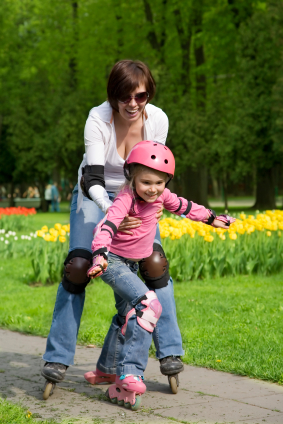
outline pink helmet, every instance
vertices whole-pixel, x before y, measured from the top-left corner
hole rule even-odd
[[[129,179],[130,178],[129,171],[129,165],[136,163],[144,165],[148,167],[169,174],[170,180],[173,178],[175,169],[175,160],[173,154],[169,148],[162,144],[158,142],[146,140],[138,143],[132,148],[124,164],[124,173],[126,178]]]

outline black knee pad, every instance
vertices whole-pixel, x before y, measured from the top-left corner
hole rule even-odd
[[[153,248],[153,252],[151,256],[147,258],[143,259],[139,262],[139,270],[142,277],[145,281],[146,285],[150,288],[154,289],[158,289],[164,287],[168,285],[168,281],[170,277],[169,272],[169,262],[168,262],[164,251],[161,245],[154,243]]]
[[[64,272],[62,283],[64,289],[73,294],[78,294],[82,293],[85,289],[90,280],[87,276],[87,271],[90,267],[92,262],[92,255],[89,251],[82,249],[75,249],[69,253],[64,263],[65,267]]]

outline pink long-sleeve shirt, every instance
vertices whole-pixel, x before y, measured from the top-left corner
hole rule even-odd
[[[148,203],[138,198],[134,199],[134,195],[128,187],[124,188],[115,199],[113,205],[109,208],[106,220],[101,227],[101,231],[96,235],[92,243],[92,251],[94,252],[102,247],[106,247],[108,251],[120,256],[131,259],[140,259],[148,257],[153,253],[153,244],[156,232],[157,220],[156,215],[162,204],[167,211],[180,215],[185,214],[187,218],[196,221],[202,221],[207,219],[209,215],[208,211],[205,207],[189,201],[172,193],[166,188],[162,194],[154,203]],[[131,229],[133,235],[126,234],[117,230],[126,215],[132,216],[141,219],[142,223],[139,228]]]

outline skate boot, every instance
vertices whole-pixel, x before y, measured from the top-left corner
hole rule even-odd
[[[98,369],[97,370],[97,367],[95,371],[90,371],[84,374],[84,378],[91,384],[93,385],[104,384],[110,384],[115,382],[116,375],[114,374],[108,374],[104,373]]]
[[[109,397],[112,403],[116,403],[120,406],[124,406],[128,409],[135,411],[140,407],[141,403],[141,395],[146,391],[146,387],[143,381],[143,377],[130,374],[126,375],[116,376],[115,382],[116,383],[109,387],[106,393],[106,396]]]
[[[184,367],[182,362],[179,356],[167,356],[169,357],[162,358],[160,361],[160,370],[163,375],[167,375],[168,377],[169,384],[171,388],[173,394],[176,394],[178,391],[179,381],[178,374],[184,370]]]
[[[43,399],[46,400],[48,399],[51,394],[52,396],[56,383],[61,383],[64,379],[66,371],[68,367],[69,366],[62,365],[64,364],[56,363],[46,362],[41,372],[41,374],[46,380],[45,386],[44,388]]]

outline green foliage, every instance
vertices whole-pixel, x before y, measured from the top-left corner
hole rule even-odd
[[[89,109],[106,100],[106,84],[109,71],[116,61],[125,58],[141,59],[149,65],[157,82],[157,93],[153,102],[168,114],[170,123],[168,143],[176,155],[176,175],[183,179],[189,167],[207,167],[225,186],[246,176],[256,180],[256,171],[258,176],[282,162],[282,148],[280,143],[282,130],[282,28],[283,13],[281,0],[260,1],[192,0],[188,1],[138,0],[133,4],[110,0],[99,2],[54,2],[50,0],[2,0],[0,7],[0,145],[3,151],[0,181],[37,180],[43,184],[55,168],[75,180],[84,149],[83,142],[83,129]],[[266,191],[272,191],[272,179],[268,178]],[[132,26],[134,21],[137,36],[133,37]]]
[[[61,280],[63,273],[64,261],[67,256],[68,252],[68,242],[61,243],[60,241],[52,242],[47,242],[42,239],[37,239],[33,244],[31,249],[29,253],[31,256],[31,262],[34,274],[34,282],[39,282],[43,284],[50,283],[55,283]]]
[[[31,231],[34,226],[34,217],[32,216],[16,215],[2,215],[0,219],[0,229],[5,229],[6,233],[8,231]]]
[[[16,405],[7,401],[4,399],[0,398],[0,420],[1,424],[34,424],[38,423],[37,418],[40,418],[39,414],[34,414],[34,416],[27,410],[21,405]],[[49,420],[41,420],[40,423],[45,424],[57,424],[54,420],[47,419]]]
[[[188,235],[181,236],[181,239],[172,241],[169,237],[162,240],[162,244],[170,263],[170,274],[175,281],[181,281],[202,278],[208,278],[228,276],[247,275],[257,274],[265,276],[281,272],[283,268],[283,239],[275,232],[269,237],[264,233],[258,231],[251,234],[238,235],[237,240],[231,240],[226,233],[226,239],[221,241],[215,233],[213,242],[209,243],[202,237],[197,234],[192,238]]]

